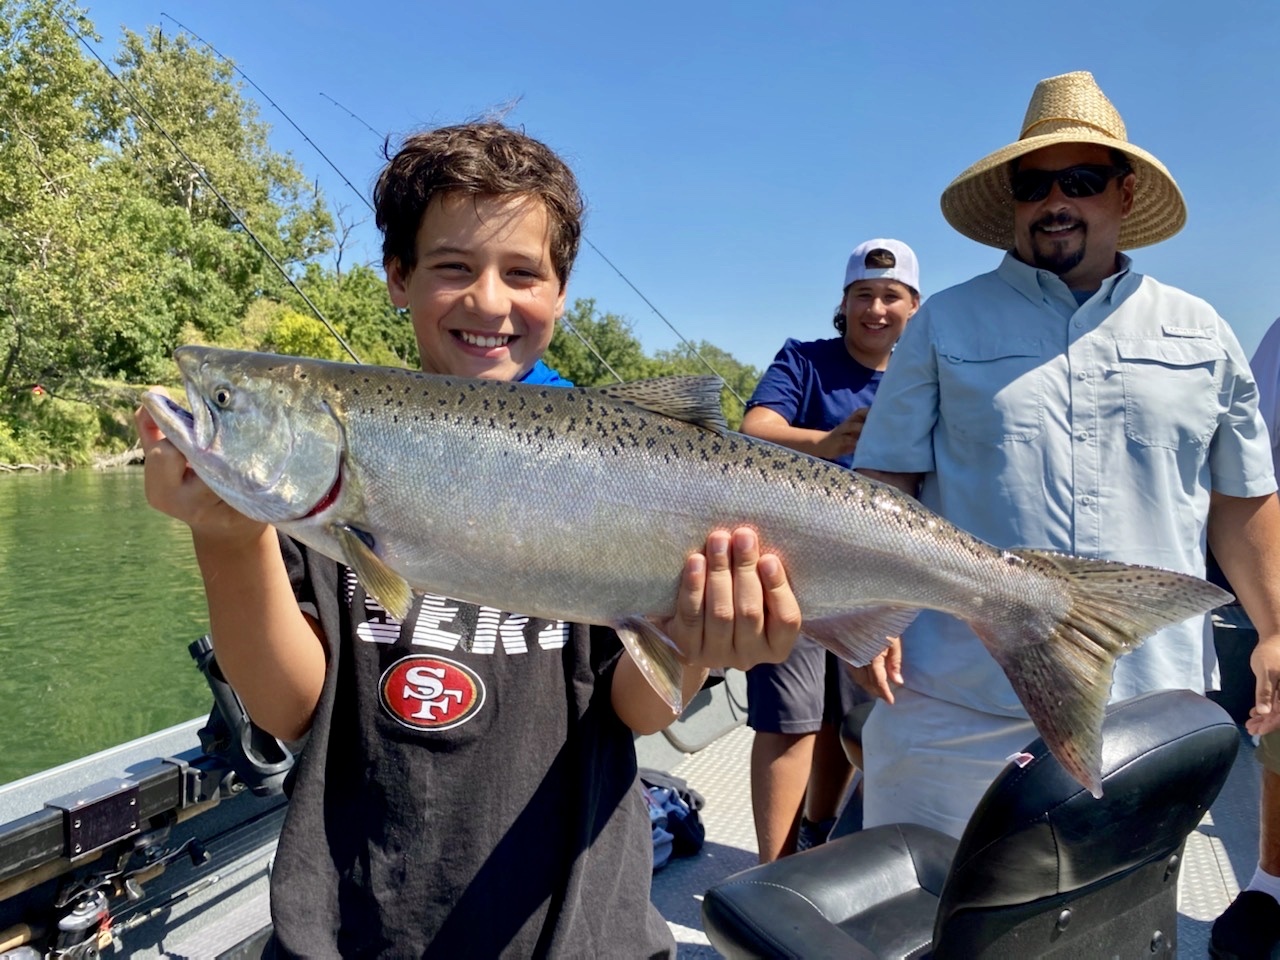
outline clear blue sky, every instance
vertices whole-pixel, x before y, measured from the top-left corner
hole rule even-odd
[[[828,336],[849,250],[862,239],[887,235],[907,241],[919,254],[925,295],[995,267],[1000,253],[959,236],[942,219],[937,198],[955,174],[1016,137],[1034,83],[1045,76],[1090,69],[1125,119],[1131,141],[1160,157],[1181,186],[1189,208],[1188,226],[1170,241],[1134,252],[1137,269],[1208,299],[1232,325],[1249,353],[1280,310],[1276,233],[1280,177],[1280,5],[1264,0],[1212,4],[1141,0],[1123,4],[787,2],[508,3],[340,3],[329,0],[95,0],[87,8],[110,52],[123,26],[140,31],[169,13],[232,59],[315,141],[357,187],[367,190],[379,166],[379,139],[320,94],[336,99],[377,130],[400,136],[417,128],[469,119],[518,98],[508,118],[559,151],[577,171],[590,206],[586,235],[689,339],[707,339],[763,370],[784,338]],[[584,245],[569,292],[629,318],[647,350],[672,346],[677,338],[596,253]],[[376,259],[377,237],[364,205],[272,107],[260,102],[275,148],[290,151],[348,217],[366,220],[357,232],[362,259]]]

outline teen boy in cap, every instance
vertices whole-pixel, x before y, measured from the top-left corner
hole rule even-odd
[[[675,955],[671,934],[648,900],[652,858],[650,819],[639,791],[632,733],[658,731],[674,718],[608,629],[537,620],[435,596],[419,597],[402,624],[369,598],[348,569],[236,513],[208,490],[141,410],[148,500],[190,526],[209,604],[211,631],[221,667],[259,726],[286,740],[308,734],[272,874],[273,956],[338,957],[654,957]],[[383,170],[374,194],[391,301],[410,315],[425,371],[444,374],[565,384],[541,361],[566,298],[566,284],[578,246],[582,202],[573,174],[546,145],[496,123],[476,123],[411,136]],[[685,697],[695,693],[709,668],[785,658],[798,630],[799,614],[777,557],[759,557],[754,533],[711,533],[705,555],[690,556],[678,590],[676,616],[664,627],[686,657]],[[504,478],[476,476],[473,484],[501,483]]]
[[[1137,272],[1124,251],[1172,236],[1186,221],[1182,196],[1164,165],[1128,140],[1122,119],[1087,72],[1041,80],[1031,98],[1020,138],[965,170],[942,195],[943,215],[963,235],[1008,252],[996,270],[932,296],[901,339],[855,453],[855,468],[908,491],[952,522],[997,545],[1031,547],[1163,567],[1204,576],[1206,537],[1259,631],[1263,650],[1280,651],[1280,507],[1255,382],[1234,333],[1206,302]],[[926,610],[902,636],[902,687],[892,708],[878,703],[862,731],[867,760],[864,821],[869,825],[906,820],[930,825],[958,837],[990,780],[1036,735],[1002,671],[963,622]],[[1113,701],[1168,687],[1203,691],[1216,671],[1208,616],[1164,629],[1118,660],[1111,695]],[[1258,684],[1254,732],[1280,726],[1280,658],[1272,656]]]
[[[850,467],[864,420],[894,346],[920,302],[918,260],[909,246],[895,239],[872,239],[858,245],[847,260],[841,304],[833,322],[841,337],[805,342],[788,339],[752,394],[741,431]],[[752,802],[761,863],[825,841],[853,772],[838,736],[841,720],[852,706],[867,699],[842,664],[815,641],[801,637],[785,663],[759,665],[748,672],[748,723],[755,731],[751,762]]]

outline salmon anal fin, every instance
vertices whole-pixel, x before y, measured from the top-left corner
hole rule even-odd
[[[840,616],[817,620],[804,620],[801,629],[802,633],[817,641],[841,659],[856,666],[864,666],[885,650],[889,638],[900,636],[917,615],[919,609],[885,605],[858,608]]]

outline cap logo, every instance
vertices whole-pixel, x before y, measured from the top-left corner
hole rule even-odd
[[[485,701],[485,686],[477,673],[459,662],[442,657],[413,655],[401,659],[386,669],[380,681],[380,696],[383,707],[398,723],[410,728],[424,730],[446,730],[465,723],[477,714]]]

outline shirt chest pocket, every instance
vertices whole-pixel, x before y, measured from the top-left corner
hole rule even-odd
[[[940,420],[949,434],[957,439],[969,442],[996,443],[1033,440],[1043,432],[1043,349],[1039,340],[1011,338],[997,343],[956,343],[939,346],[938,364]]]
[[[1194,339],[1117,340],[1116,345],[1125,394],[1125,432],[1128,439],[1137,444],[1177,450],[1187,446],[1206,447],[1214,434],[1222,408],[1218,381],[1219,361],[1226,359],[1225,350],[1214,341]]]

